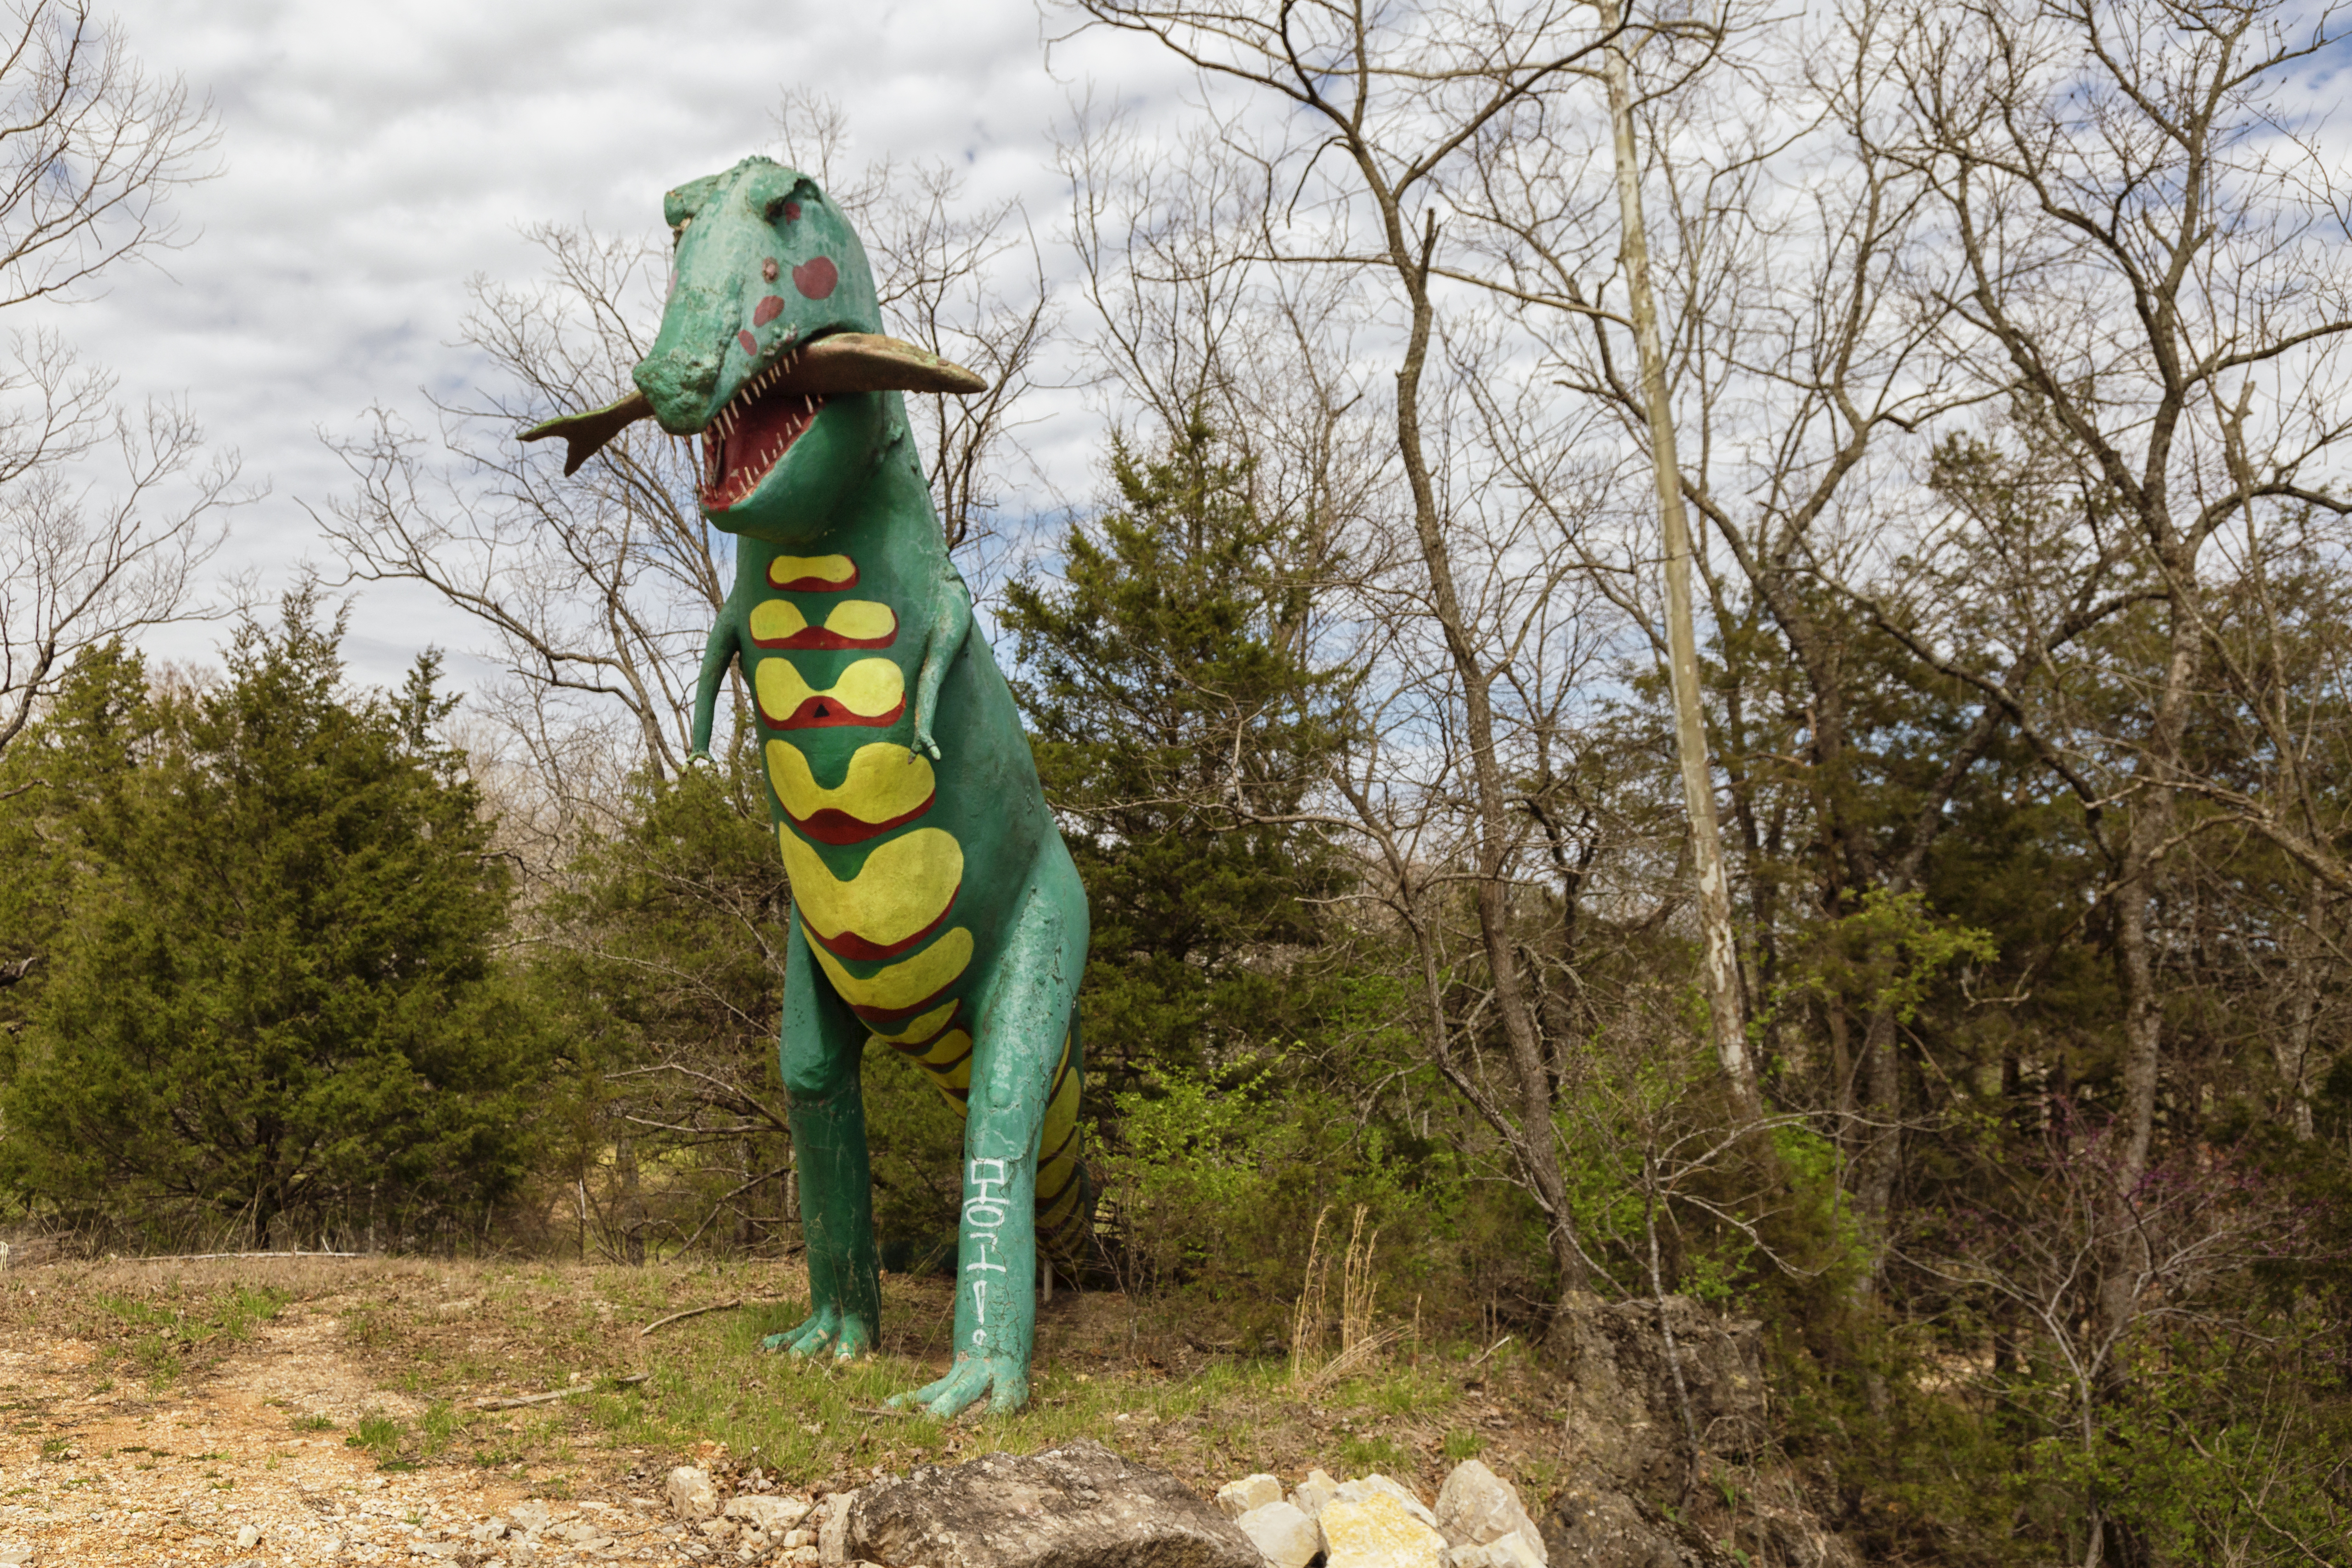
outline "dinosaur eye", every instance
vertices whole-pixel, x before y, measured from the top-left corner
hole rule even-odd
[[[781,218],[789,221],[798,220],[800,214],[799,203],[787,196],[778,196],[767,204],[763,213],[764,220],[772,225]]]

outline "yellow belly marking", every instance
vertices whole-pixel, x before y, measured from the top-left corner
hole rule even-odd
[[[850,933],[883,948],[906,941],[935,924],[943,916],[961,884],[964,857],[956,837],[939,828],[920,828],[886,842],[868,854],[861,869],[847,880],[836,880],[814,850],[788,828],[781,828],[779,837],[794,899],[809,929],[826,941]]]
[[[822,628],[843,644],[886,644],[896,636],[897,617],[888,605],[872,601],[852,600],[835,605],[826,616]],[[803,637],[811,626],[799,606],[788,601],[772,599],[755,604],[749,617],[749,630],[754,643],[763,647],[781,646]],[[812,647],[824,646],[822,639],[806,639]]]
[[[951,1002],[919,1016],[901,1029],[894,1032],[875,1031],[875,1037],[894,1045],[906,1045],[924,1040],[945,1026],[953,1014],[958,1004]]]
[[[849,665],[835,686],[823,691],[811,688],[788,658],[770,658],[759,661],[755,677],[755,689],[760,707],[772,724],[787,723],[811,699],[824,698],[848,714],[864,719],[878,719],[898,710],[904,702],[904,677],[898,664],[887,658],[873,658],[859,659]]]
[[[788,816],[805,823],[825,809],[838,811],[860,822],[873,825],[895,821],[920,808],[932,796],[937,784],[930,762],[905,746],[882,742],[862,745],[853,753],[843,784],[830,790],[817,784],[804,754],[798,748],[781,739],[770,739],[765,745],[769,779]]]
[[[916,955],[887,967],[867,980],[852,976],[842,963],[822,946],[811,942],[810,950],[829,976],[838,994],[852,1006],[891,1012],[915,1005],[932,996],[960,976],[970,963],[975,946],[970,930],[959,926],[949,931]]]
[[[770,585],[778,588],[800,587],[801,591],[838,591],[855,584],[859,574],[854,562],[845,554],[830,554],[814,557],[781,555],[771,560],[767,574]]]

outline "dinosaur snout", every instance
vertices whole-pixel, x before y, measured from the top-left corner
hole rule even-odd
[[[635,367],[632,379],[647,398],[661,426],[675,436],[698,433],[709,419],[720,371],[723,349],[705,348],[684,342],[674,342],[666,346],[657,342],[655,351]]]

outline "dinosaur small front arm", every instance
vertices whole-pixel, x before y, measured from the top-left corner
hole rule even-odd
[[[940,691],[950,669],[961,653],[973,624],[971,598],[960,574],[950,570],[937,586],[917,681],[914,714],[914,750],[937,761],[941,756],[934,737]]]
[[[714,724],[716,702],[719,687],[739,652],[738,621],[733,596],[730,596],[709,637],[700,667],[693,712],[690,755],[707,760]]]

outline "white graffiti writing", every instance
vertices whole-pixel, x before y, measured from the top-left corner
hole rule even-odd
[[[1003,1226],[1008,1215],[1004,1194],[1001,1190],[1010,1184],[1006,1161],[974,1159],[968,1163],[968,1189],[963,1206],[963,1217],[967,1226],[975,1229],[993,1230]],[[992,1168],[992,1173],[983,1173],[983,1167]]]

